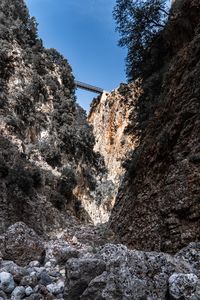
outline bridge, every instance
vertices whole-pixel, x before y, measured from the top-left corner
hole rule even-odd
[[[75,81],[75,83],[76,87],[81,89],[85,90],[99,94],[103,94],[104,90],[98,87],[93,86],[79,81]]]

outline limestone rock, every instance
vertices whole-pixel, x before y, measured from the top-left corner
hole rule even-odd
[[[24,298],[25,294],[25,288],[22,286],[17,286],[13,291],[11,295],[11,300],[20,300]]]
[[[26,296],[30,296],[33,292],[33,289],[29,286],[25,288],[25,292]]]
[[[105,162],[106,172],[103,182],[97,186],[95,193],[95,200],[98,201],[100,208],[105,213],[104,218],[107,222],[115,202],[115,199],[121,179],[122,179],[125,172],[123,164],[128,157],[132,150],[136,148],[138,144],[137,115],[135,109],[137,97],[142,91],[137,83],[133,83],[129,85],[121,84],[120,87],[114,90],[110,93],[105,93],[93,100],[88,117],[88,121],[92,126],[95,139],[94,151],[101,154]],[[134,126],[129,126],[135,122]]]
[[[102,273],[105,269],[106,266],[104,262],[101,260],[93,258],[89,258],[77,259],[73,258],[75,259],[71,259],[67,262],[66,269],[66,274],[67,280],[65,286],[65,299],[67,300],[74,299],[79,299],[79,298],[87,287],[91,280]]]
[[[73,257],[78,257],[79,253],[75,248],[71,247],[71,245],[64,240],[62,239],[54,239],[56,240],[52,240],[46,243],[45,249],[46,251],[45,261],[49,261],[53,259],[54,259],[55,263],[64,263],[69,259]]]
[[[1,17],[0,22],[0,137],[0,235],[11,225],[21,220],[40,234],[44,234],[54,229],[63,228],[72,224],[79,223],[78,219],[84,222],[91,222],[91,216],[86,210],[91,206],[94,199],[90,192],[95,190],[97,174],[102,174],[104,163],[100,156],[93,151],[94,137],[91,129],[86,119],[86,112],[76,103],[74,78],[71,67],[66,59],[54,49],[45,49],[37,34],[37,28],[35,19],[30,17],[24,0],[9,0],[0,2]]]
[[[199,197],[200,189],[199,182],[200,166],[199,162],[200,126],[199,118],[200,114],[199,97],[200,97],[199,80],[200,72],[199,57],[196,53],[200,50],[200,37],[199,33],[200,7],[198,0],[187,1],[183,0],[177,15],[170,19],[165,29],[157,37],[149,50],[146,61],[146,65],[149,70],[142,79],[140,86],[142,93],[137,96],[135,113],[139,132],[139,144],[125,163],[127,171],[119,189],[115,205],[110,220],[111,227],[118,237],[118,241],[126,244],[135,249],[161,251],[174,253],[191,242],[200,240],[200,204]],[[129,126],[134,129],[135,119]]]
[[[49,292],[55,295],[62,293],[64,290],[64,283],[63,281],[60,281],[56,282],[57,283],[47,285],[47,288]]]
[[[193,269],[197,275],[199,274],[200,270],[200,245],[199,241],[198,243],[192,242],[194,243],[191,243],[187,246],[179,251],[176,255],[175,257],[179,259],[181,259],[185,261],[190,264],[193,268]]]
[[[44,244],[40,237],[35,233],[33,229],[30,229],[25,223],[19,222],[9,227],[5,234],[0,236],[0,248],[2,252],[4,259],[11,260],[15,262],[20,265],[25,265],[34,260],[40,260],[44,254]]]

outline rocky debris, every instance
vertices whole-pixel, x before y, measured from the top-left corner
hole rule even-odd
[[[26,263],[21,266],[12,261],[2,259],[0,263],[0,296],[4,299],[11,299],[15,300],[20,299],[46,299],[86,300],[103,299],[107,300],[136,299],[148,299],[163,300],[174,299],[197,300],[199,296],[200,279],[199,281],[200,267],[199,262],[200,250],[199,243],[192,243],[173,256],[168,254],[156,252],[147,252],[132,250],[123,245],[117,244],[104,244],[102,239],[102,246],[99,247],[99,239],[94,239],[95,235],[91,235],[91,229],[83,226],[78,233],[78,226],[72,233],[79,238],[73,239],[67,238],[66,231],[62,238],[55,238],[51,240],[42,242],[46,251],[46,255],[42,261],[35,260],[29,261],[27,257]],[[85,235],[82,240],[80,240],[84,227]]]
[[[126,246],[120,245],[108,244],[91,253],[84,255],[80,258],[74,258],[69,260],[66,265],[65,299],[82,300],[104,299],[106,300],[129,299],[133,300],[146,299],[169,300],[169,295],[174,299],[198,299],[199,287],[200,281],[195,272],[192,265],[183,260],[167,254],[155,252],[145,252],[132,250],[128,250]],[[190,245],[185,251],[192,249]]]
[[[192,265],[193,269],[194,271],[195,269],[195,274],[198,274],[198,272],[200,269],[200,243],[193,243],[195,242],[191,243],[186,247],[179,251],[175,256],[176,258],[184,260],[191,265]]]
[[[74,247],[68,242],[63,238],[61,238],[57,239],[51,240],[46,243],[45,250],[45,262],[48,262],[54,264],[64,264],[70,258],[79,256],[79,252],[76,247]]]
[[[64,265],[57,265],[51,263],[53,262],[47,262],[44,266],[37,262],[37,267],[33,265],[35,265],[35,261],[28,264],[28,265],[21,267],[17,265],[11,261],[2,261],[0,267],[0,298],[1,296],[5,299],[17,300],[24,299],[63,299],[64,286],[65,274],[63,271],[64,269]],[[8,272],[1,271],[6,269]],[[5,292],[5,295],[1,293]]]
[[[22,222],[18,222],[8,228],[8,230],[4,234],[0,236],[0,250],[2,254],[2,258],[5,260],[11,260],[15,262],[20,265],[25,265],[29,262],[35,260],[42,260],[45,253],[44,244],[41,238],[35,233],[33,229],[30,229],[27,225]]]
[[[73,273],[69,270],[71,280],[70,283],[74,281],[72,278],[76,272],[76,266],[80,268],[80,263],[76,265],[76,259],[84,257],[82,264],[82,272],[85,272],[84,281],[88,283],[98,274],[99,270],[105,269],[105,263],[98,259],[88,259],[87,263],[84,256],[90,256],[97,247],[104,244],[108,239],[106,233],[106,229],[103,225],[96,229],[93,225],[87,226],[84,225],[71,227],[61,232],[52,232],[52,236],[47,237],[45,241],[24,223],[19,222],[9,227],[7,231],[1,238],[1,245],[2,253],[0,261],[0,296],[4,299],[50,299],[63,299],[64,295],[66,272],[66,265],[70,261],[75,261],[74,269]],[[76,284],[70,295],[76,295]],[[80,284],[83,285],[81,277]]]
[[[66,266],[66,275],[67,281],[66,279],[65,299],[69,300],[72,299],[79,299],[79,298],[85,290],[92,279],[95,278],[103,273],[106,269],[106,265],[102,260],[94,258],[82,258],[78,259],[73,259],[69,260]]]
[[[141,84],[142,94],[138,97],[136,106],[138,125],[141,131],[139,144],[125,164],[127,170],[124,178],[120,186],[115,205],[110,218],[111,227],[118,236],[118,241],[126,244],[135,249],[161,251],[174,253],[191,242],[200,240],[200,204],[199,197],[200,189],[199,182],[200,166],[199,162],[200,128],[200,108],[199,103],[200,91],[199,87],[200,65],[198,51],[200,51],[200,37],[199,33],[200,7],[198,0],[184,0],[179,8],[178,13],[171,18],[165,29],[155,40],[149,50],[147,61],[150,73],[147,73]],[[132,125],[134,129],[135,120]]]

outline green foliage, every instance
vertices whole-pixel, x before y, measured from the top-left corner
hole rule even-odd
[[[123,47],[127,47],[128,52],[126,60],[127,74],[128,79],[132,80],[142,76],[142,65],[148,49],[153,39],[157,33],[163,29],[165,25],[168,18],[168,13],[167,0],[117,0],[113,13],[114,18],[117,24],[116,29],[120,35],[119,46]]]

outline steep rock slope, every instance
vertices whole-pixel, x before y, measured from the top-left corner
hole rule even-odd
[[[105,93],[100,97],[94,99],[91,105],[91,109],[88,116],[88,122],[92,125],[95,138],[95,143],[94,150],[103,156],[108,172],[107,177],[115,183],[119,183],[120,180],[124,171],[122,164],[129,152],[137,146],[137,136],[132,135],[133,131],[132,125],[130,131],[130,124],[136,123],[137,121],[135,114],[135,102],[141,92],[139,88],[134,84],[127,85],[121,83],[120,87],[110,93]]]
[[[137,101],[138,125],[141,130],[139,147],[132,152],[132,157],[127,163],[127,170],[125,178],[120,188],[110,222],[112,228],[118,236],[120,241],[138,249],[161,250],[174,252],[191,241],[200,240],[200,201],[199,197],[200,169],[200,105],[199,101],[200,95],[199,79],[200,73],[200,6],[199,1],[194,0],[190,1],[179,1],[175,2],[174,12],[165,30],[155,39],[150,50],[146,64],[146,73],[140,88],[144,89]]]
[[[42,46],[42,42],[37,36],[37,31],[35,19],[29,17],[28,11],[23,0],[0,0],[0,7],[0,150],[0,232],[4,231],[10,224],[19,221],[23,221],[40,233],[56,227],[64,226],[68,222],[74,223],[78,222],[73,216],[87,222],[92,219],[83,207],[88,205],[87,200],[92,198],[83,196],[94,190],[96,182],[95,175],[101,171],[104,162],[93,152],[94,137],[86,119],[85,112],[76,103],[74,93],[74,80],[71,69],[67,61],[54,49],[47,50]],[[81,192],[76,190],[81,187]]]
[[[102,156],[105,163],[106,171],[104,174],[104,184],[99,185],[104,192],[99,199],[103,199],[101,206],[104,206],[104,213],[108,218],[115,203],[115,200],[121,180],[125,172],[123,164],[131,152],[138,144],[138,137],[137,122],[135,106],[138,96],[141,92],[140,87],[133,83],[129,85],[121,84],[120,87],[109,93],[105,92],[100,96],[94,99],[91,105],[91,109],[88,116],[88,123],[92,126],[95,139],[94,151]],[[134,129],[132,124],[135,124]]]

